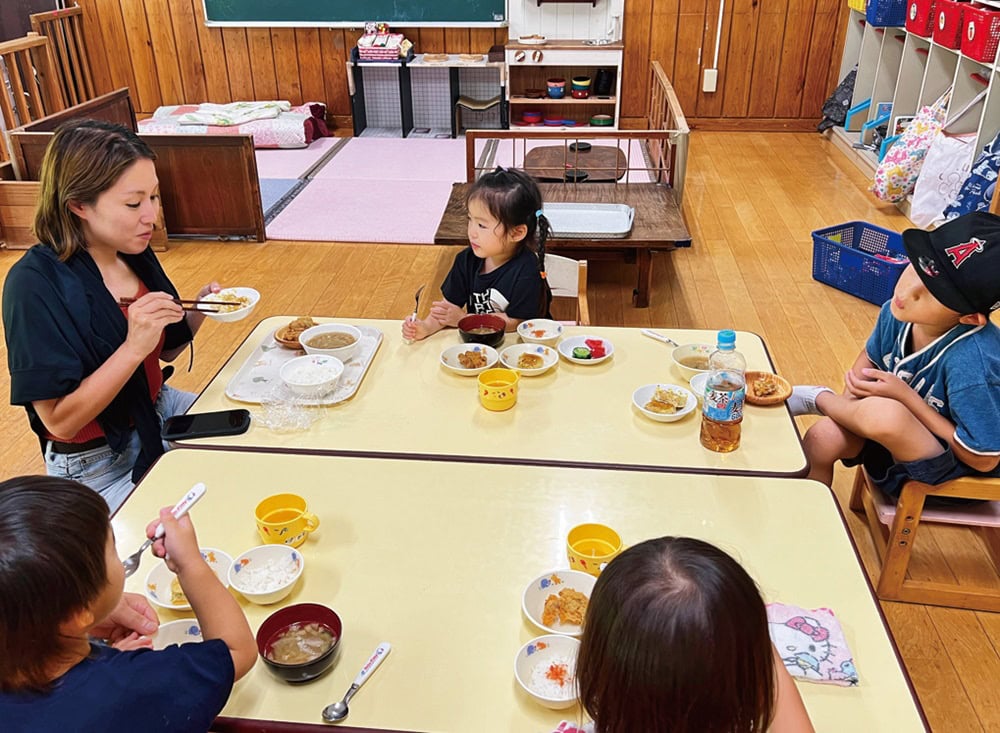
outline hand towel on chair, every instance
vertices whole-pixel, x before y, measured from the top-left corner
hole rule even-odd
[[[841,627],[833,612],[829,609],[823,608],[808,610],[780,603],[772,603],[767,606],[768,625],[772,641],[790,674],[796,678],[813,682],[837,684],[843,686],[856,686],[859,681],[852,654],[847,644]]]

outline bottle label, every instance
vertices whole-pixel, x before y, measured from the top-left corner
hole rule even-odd
[[[727,390],[713,389],[707,385],[704,401],[704,416],[716,422],[738,422],[742,419],[745,396],[745,386],[735,390]]]

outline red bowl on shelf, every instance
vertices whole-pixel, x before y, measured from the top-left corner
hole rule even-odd
[[[526,110],[522,114],[522,119],[525,124],[535,124],[542,121],[542,114],[540,111]]]
[[[551,88],[564,88],[566,85],[566,80],[563,78],[551,78],[547,80],[547,86]]]
[[[590,94],[588,89],[577,89],[573,88],[571,92],[572,97],[578,99],[582,99],[589,98]]]

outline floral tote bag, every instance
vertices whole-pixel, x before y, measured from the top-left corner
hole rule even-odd
[[[876,169],[873,183],[870,189],[877,198],[891,202],[900,202],[912,191],[920,172],[924,160],[934,138],[944,124],[948,102],[951,94],[950,89],[932,105],[921,108],[898,139],[890,148]]]

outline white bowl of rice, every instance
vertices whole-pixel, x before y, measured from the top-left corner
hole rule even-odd
[[[282,381],[295,393],[303,396],[316,398],[324,396],[335,389],[338,382],[344,371],[344,363],[336,357],[325,355],[307,355],[294,358],[282,365],[279,371],[279,375]]]
[[[256,546],[235,558],[229,569],[229,584],[248,600],[259,605],[269,605],[285,599],[292,591],[304,569],[304,559],[299,551],[289,546],[278,544]]]
[[[227,323],[242,320],[250,314],[260,299],[260,294],[256,289],[247,287],[231,287],[203,297],[202,300],[220,302],[224,305],[210,305],[199,306],[203,308],[215,308],[217,312],[211,313],[206,312],[207,316],[217,321]]]
[[[580,644],[579,639],[555,634],[536,637],[525,644],[518,652],[514,662],[514,674],[519,685],[531,697],[545,707],[555,710],[568,708],[577,704],[576,662]]]

